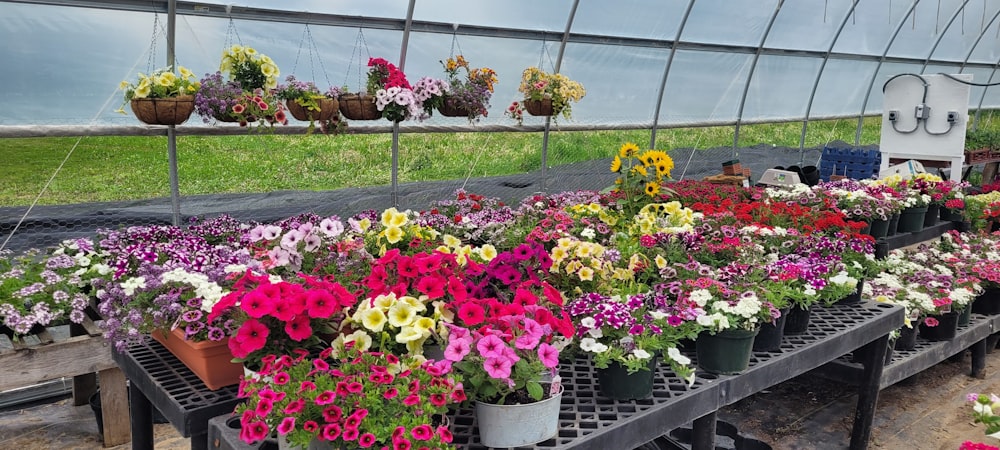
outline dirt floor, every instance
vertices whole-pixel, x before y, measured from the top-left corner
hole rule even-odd
[[[965,439],[1000,445],[984,435],[983,428],[972,423],[970,406],[965,401],[966,393],[1000,393],[1000,349],[988,355],[983,380],[968,377],[971,362],[968,353],[954,360],[946,361],[911,378],[881,391],[870,449],[956,449]],[[757,394],[720,411],[719,418],[739,426],[741,434],[769,443],[774,449],[842,449],[848,446],[856,401],[855,388],[808,374],[776,386],[771,390]],[[18,410],[0,412],[0,449],[37,450],[62,449],[102,449],[95,420],[89,406],[72,406],[69,399]],[[190,448],[189,440],[180,436],[170,424],[157,424],[154,429],[157,449],[180,450]],[[131,449],[131,444],[111,448],[118,450]]]

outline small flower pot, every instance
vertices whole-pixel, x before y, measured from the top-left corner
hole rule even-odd
[[[539,100],[525,99],[523,103],[525,110],[530,114],[534,116],[550,116],[554,115],[554,110],[551,99],[543,99]]]
[[[889,218],[889,222],[887,230],[887,236],[893,236],[897,234],[898,225],[900,214],[896,213]]]
[[[924,217],[923,227],[925,228],[933,226],[937,224],[939,219],[940,212],[940,205],[936,204],[932,204],[928,206],[928,207]]]
[[[900,330],[900,336],[896,341],[893,348],[897,351],[911,351],[915,349],[916,342],[918,334],[917,327],[909,327],[903,326]]]
[[[941,207],[939,216],[942,221],[947,221],[960,222],[963,220],[962,213],[960,209],[954,209],[943,207]]]
[[[649,358],[646,370],[640,370],[630,374],[626,367],[615,361],[609,363],[608,367],[603,369],[599,368],[596,369],[600,394],[605,397],[616,400],[637,400],[652,397],[654,377],[657,365],[657,355]]]
[[[887,220],[876,219],[871,222],[871,226],[869,231],[869,235],[876,239],[881,238],[887,237],[891,221]]]
[[[986,315],[993,315],[1000,314],[1000,288],[986,288],[974,301],[972,304],[971,312]]]
[[[958,312],[953,311],[945,314],[928,316],[928,318],[922,320],[919,326],[919,334],[921,338],[932,341],[944,341],[953,339],[956,335],[957,331],[959,316]],[[926,319],[934,319],[939,323],[935,326],[929,326]]]
[[[898,232],[902,233],[911,232],[918,232],[923,229],[924,219],[928,209],[925,205],[924,207],[913,207],[905,209],[900,213],[900,217],[898,225]]]
[[[153,338],[161,344],[183,363],[206,384],[209,390],[217,390],[226,386],[238,384],[244,372],[243,365],[231,362],[233,358],[228,346],[228,338],[215,342],[211,341],[193,342],[184,339],[183,332],[175,328],[170,334],[164,335],[158,330],[154,330],[151,334]]]
[[[756,352],[774,352],[779,350],[782,342],[786,325],[788,314],[791,309],[787,307],[780,309],[781,316],[772,323],[767,323],[760,326],[759,332],[755,338],[752,349]]]
[[[841,305],[851,305],[860,303],[864,285],[864,280],[858,280],[857,286],[855,291],[850,294],[842,299],[837,301],[836,304]]]
[[[964,327],[969,325],[971,320],[971,316],[972,310],[971,305],[967,305],[964,309],[960,311],[958,322],[958,327]]]
[[[803,309],[797,306],[791,306],[785,326],[784,335],[792,335],[803,334],[807,329],[810,321],[811,313],[811,307]]]
[[[178,97],[168,98],[150,98],[132,99],[130,103],[131,108],[136,117],[141,121],[147,124],[156,125],[178,125],[184,123],[190,116],[194,110],[194,95],[183,95]]]
[[[714,334],[703,332],[699,334],[696,345],[697,363],[699,368],[709,373],[727,375],[738,374],[748,368],[754,340],[760,328],[752,330],[728,329]]]

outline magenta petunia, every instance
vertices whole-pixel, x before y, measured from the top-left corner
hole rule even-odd
[[[337,395],[334,391],[326,390],[318,395],[314,402],[318,405],[324,405],[329,404],[333,402]]]
[[[285,407],[283,411],[286,414],[294,414],[302,411],[305,405],[305,399],[300,398],[288,403]]]
[[[412,406],[418,404],[421,400],[419,395],[415,394],[410,394],[404,399],[402,403],[407,406]]]
[[[318,429],[319,431],[319,425],[317,422],[313,421],[309,420],[311,421],[305,421],[303,424],[303,430],[308,432],[315,433]]]
[[[364,433],[359,436],[358,441],[358,445],[363,448],[368,448],[375,444],[376,438],[374,434],[370,433]]]
[[[322,432],[323,439],[329,441],[333,441],[337,439],[341,436],[342,432],[342,427],[337,423],[331,423],[324,426]]]
[[[397,397],[399,393],[398,394],[398,390],[394,387],[392,387],[384,392],[383,394],[383,398],[387,399],[391,399]]]
[[[413,428],[410,432],[414,439],[425,441],[430,439],[434,437],[434,432],[432,428],[427,424],[423,424]]]
[[[542,364],[547,368],[555,368],[558,364],[559,353],[556,348],[546,343],[541,343],[538,347],[537,353]]]
[[[294,341],[300,342],[312,336],[313,332],[308,316],[304,315],[299,315],[290,321],[286,322],[285,329],[286,334]]]
[[[341,436],[344,441],[353,441],[359,438],[360,432],[357,428],[345,428],[343,431]]]
[[[253,290],[245,295],[240,303],[240,307],[252,318],[260,318],[272,312],[274,308],[274,301],[261,290]]]
[[[326,318],[332,316],[337,309],[339,304],[335,297],[328,291],[319,289],[313,289],[306,293],[306,301],[308,316],[312,318]]]
[[[498,379],[506,379],[510,377],[511,373],[512,363],[510,359],[499,357],[501,358],[486,358],[483,363],[484,369],[490,377]]]
[[[240,327],[235,338],[239,343],[240,351],[248,354],[263,348],[267,341],[270,330],[263,324],[255,319],[247,319]],[[232,351],[232,346],[229,347]],[[234,353],[234,356],[239,356]]]
[[[261,421],[257,421],[249,424],[246,428],[248,437],[253,441],[262,441],[267,438],[270,433],[270,429],[266,423]]]
[[[458,313],[459,318],[468,326],[474,326],[482,323],[485,319],[485,312],[482,306],[472,302],[468,302],[459,306]]]
[[[287,434],[295,429],[295,417],[285,417],[278,426],[277,430],[280,434],[285,435]]]

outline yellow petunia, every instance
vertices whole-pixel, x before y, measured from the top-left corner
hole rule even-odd
[[[602,210],[600,203],[592,202],[587,205],[588,212],[589,211],[592,213],[600,213]]]
[[[496,248],[491,244],[486,244],[479,248],[479,255],[483,260],[488,261],[492,261],[496,257],[498,253]]]
[[[442,240],[445,246],[457,249],[463,244],[460,239],[454,236],[449,234],[444,234]]]
[[[594,270],[589,267],[581,267],[577,273],[581,281],[592,281],[594,274]]]
[[[343,336],[343,342],[354,342],[356,348],[363,352],[369,350],[372,344],[372,337],[360,329],[348,335]]]
[[[397,302],[397,296],[393,293],[377,295],[372,301],[365,301],[360,303],[366,304],[370,304],[371,308],[375,308],[380,309],[384,311],[389,309],[393,304]]]
[[[389,308],[388,315],[388,322],[391,326],[399,328],[409,325],[416,319],[416,311],[409,303],[400,301],[395,303]]]
[[[412,296],[403,296],[396,301],[405,303],[409,305],[417,312],[422,312],[426,310],[426,305],[420,300]]]
[[[657,255],[654,261],[658,269],[663,269],[667,266],[668,262],[663,256],[659,255]]]
[[[362,313],[361,322],[366,329],[377,332],[381,332],[382,331],[387,320],[386,316],[381,309],[372,308],[367,310]]]
[[[395,226],[386,228],[383,232],[387,241],[391,244],[397,243],[403,238],[405,234],[401,228]]]
[[[424,337],[420,330],[414,327],[410,326],[406,326],[400,330],[400,332],[396,335],[395,339],[397,343],[406,343],[415,341],[419,340]]]
[[[425,317],[421,316],[415,320],[412,324],[413,327],[420,331],[422,335],[429,335],[436,325],[434,320],[429,317]]]
[[[556,246],[551,252],[550,256],[553,261],[553,263],[557,264],[564,260],[568,255],[568,251],[564,248]]]

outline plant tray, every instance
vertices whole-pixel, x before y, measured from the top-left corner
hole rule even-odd
[[[708,182],[714,184],[720,184],[737,186],[741,187],[744,186],[744,182],[748,180],[746,176],[740,175],[734,175],[719,174],[705,177],[702,181]]]

